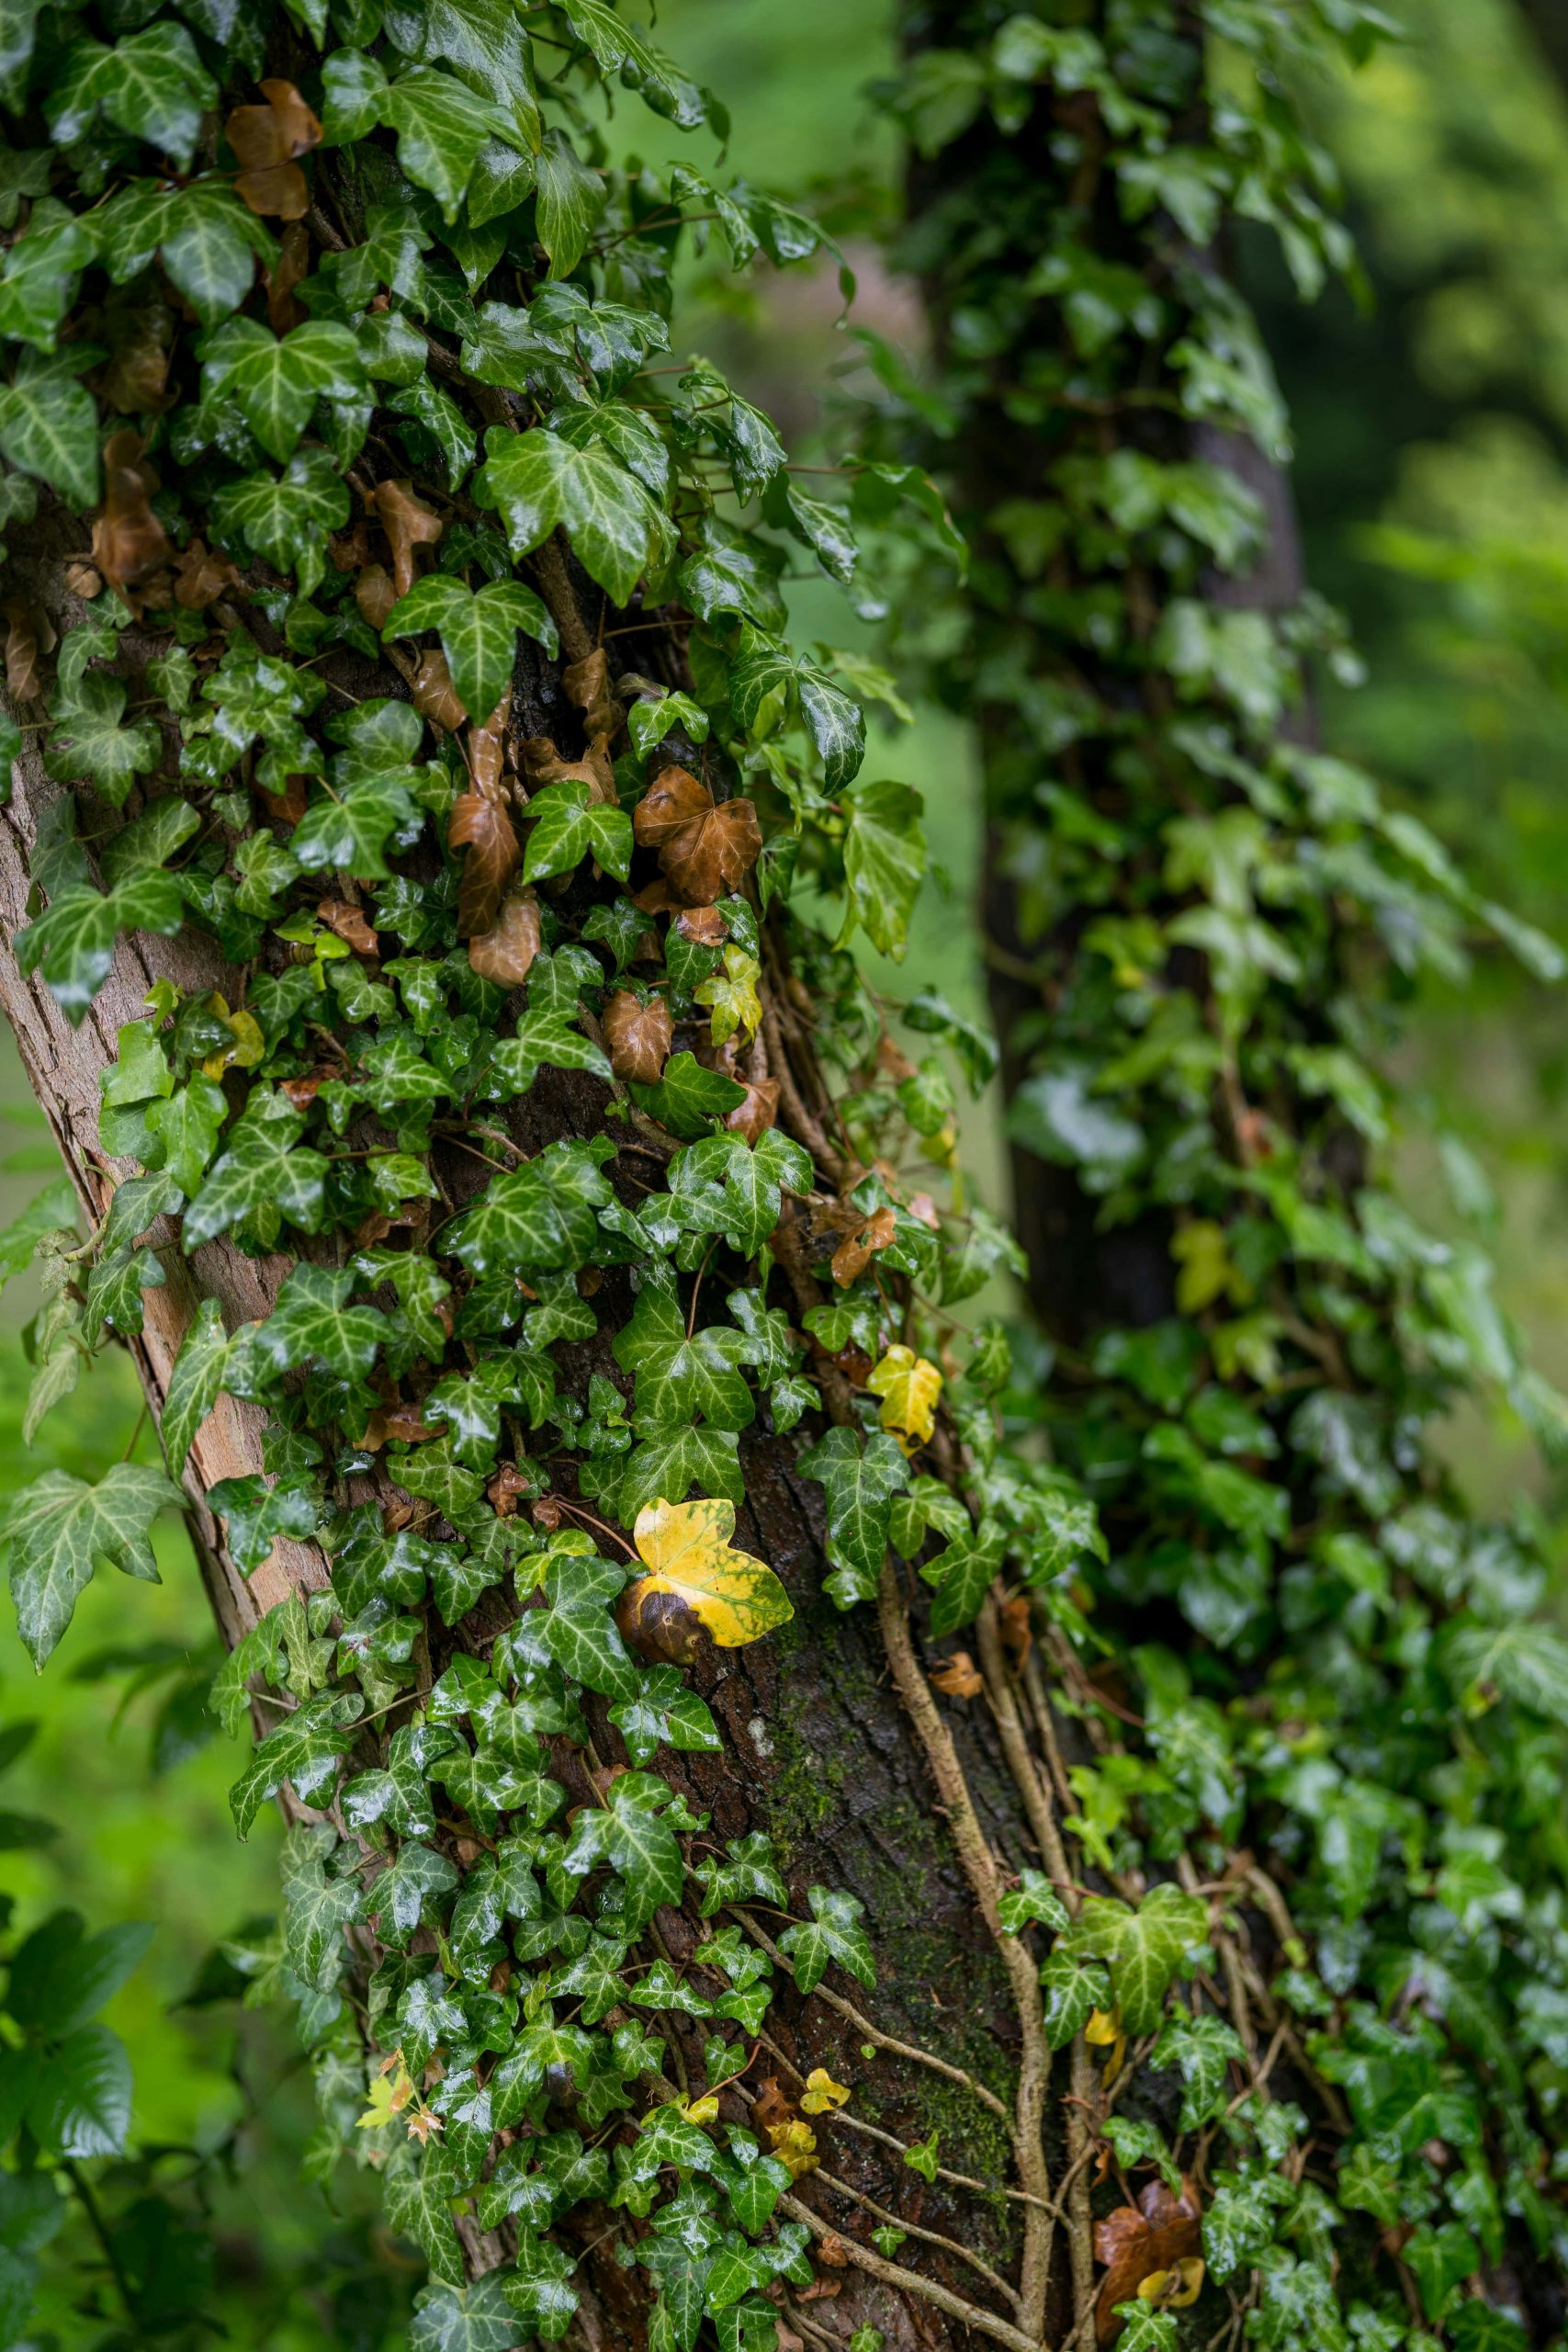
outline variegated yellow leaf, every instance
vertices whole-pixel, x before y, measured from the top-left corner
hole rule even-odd
[[[880,1417],[884,1430],[919,1444],[928,1442],[934,1432],[934,1410],[943,1385],[942,1376],[937,1366],[905,1345],[892,1345],[868,1376],[866,1386],[882,1400]]]
[[[735,1521],[734,1505],[723,1499],[704,1498],[682,1504],[658,1499],[639,1511],[634,1529],[635,1545],[649,1572],[626,1596],[636,1611],[647,1596],[667,1592],[682,1601],[707,1629],[716,1646],[736,1647],[750,1644],[789,1619],[795,1612],[781,1583],[767,1565],[731,1545]]]

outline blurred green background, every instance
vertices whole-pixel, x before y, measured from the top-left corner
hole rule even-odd
[[[1495,896],[1562,939],[1568,924],[1568,108],[1512,0],[1404,0],[1404,38],[1351,84],[1322,83],[1303,93],[1316,132],[1339,165],[1371,290],[1362,306],[1339,290],[1303,311],[1261,241],[1240,254],[1298,427],[1297,488],[1312,578],[1349,616],[1370,674],[1359,690],[1325,686],[1321,717],[1329,745],[1366,761],[1432,821]],[[193,2152],[159,2158],[160,2176],[210,2197],[220,2254],[210,2313],[234,2342],[271,2352],[395,2352],[409,2280],[350,2182],[328,2198],[299,2178],[311,2105],[285,2029],[227,2000],[189,2002],[214,1943],[272,1906],[278,1828],[267,1818],[238,1846],[225,1804],[238,1750],[220,1737],[187,1754],[194,1679],[209,1660],[205,1603],[188,1549],[167,1530],[160,1588],[101,1579],[45,1677],[34,1679],[6,1611],[0,1625],[0,1724],[37,1718],[37,1737],[6,1778],[3,1803],[58,1825],[48,1843],[0,1856],[0,1882],[28,1925],[57,1903],[76,1903],[93,1926],[135,1917],[157,1923],[152,1952],[109,2011],[136,2060],[139,2143]],[[1402,1065],[1414,1091],[1473,1149],[1495,1191],[1503,1296],[1550,1375],[1568,1385],[1568,1052],[1562,1001],[1484,952],[1462,996],[1429,995],[1414,1007]],[[664,0],[658,37],[731,106],[733,165],[761,184],[874,217],[897,160],[861,93],[890,57],[892,8],[825,0]],[[919,708],[912,727],[877,729],[872,760],[924,790],[939,883],[918,922],[907,966],[874,975],[891,992],[934,985],[973,1012],[985,993],[973,910],[979,803],[973,749],[952,721]],[[797,454],[809,453],[821,383],[849,356],[835,276],[765,280],[740,297],[701,264],[693,272],[677,347],[702,339],[784,422]],[[0,1493],[51,1465],[92,1474],[147,1439],[129,1364],[96,1367],[23,1446],[24,1328],[38,1301],[18,1280],[0,1301]],[[1495,1505],[1526,1489],[1559,1521],[1563,1500],[1506,1419],[1455,1426],[1450,1451],[1477,1499]],[[0,1063],[0,1223],[16,1213],[53,1167],[46,1131],[9,1052]],[[919,362],[919,312],[863,241],[851,251],[863,284],[857,312]],[[846,597],[802,589],[795,616],[807,634],[846,647],[864,640]],[[967,1128],[965,1155],[991,1204],[1003,1205],[994,1104]],[[1404,1170],[1417,1205],[1438,1224],[1446,1216],[1434,1155],[1412,1142]],[[626,101],[616,133],[657,157],[682,143]],[[64,2300],[51,2316],[62,2346],[85,2340]],[[144,1670],[98,1671],[115,1650],[145,1654]]]

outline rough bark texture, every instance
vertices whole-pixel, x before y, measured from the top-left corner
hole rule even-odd
[[[741,1445],[748,1496],[736,1540],[774,1566],[797,1611],[784,1635],[739,1652],[705,1651],[694,1676],[728,1744],[723,1758],[664,1758],[660,1767],[728,1838],[765,1828],[779,1841],[793,1899],[814,1883],[848,1890],[864,1900],[878,1964],[876,2034],[917,2042],[1010,2101],[1020,2050],[1015,2002],[936,1799],[925,1753],[898,1699],[873,1610],[841,1614],[822,1599],[822,1491],[794,1467],[803,1440],[750,1433]],[[866,2061],[863,2022],[817,1997],[802,2002],[784,1977],[765,2030],[786,2093],[818,2064],[855,2088],[853,2115],[905,2144],[940,2132],[942,2165],[995,2192],[978,2196],[942,2177],[925,2185],[868,2132],[819,2118],[823,2169],[896,2217],[1010,2266],[1020,2207],[999,2190],[1010,2161],[1007,2121],[966,2087],[884,2049]],[[28,914],[28,852],[55,787],[29,746],[0,827],[0,1001],[87,1218],[96,1223],[130,1164],[105,1159],[96,1143],[100,1075],[114,1059],[118,1024],[138,1017],[157,977],[242,1000],[242,979],[198,934],[121,942],[112,977],[80,1027],[72,1027],[42,982],[21,976],[9,943]],[[225,1397],[198,1436],[186,1476],[191,1530],[219,1626],[231,1645],[277,1600],[326,1580],[325,1561],[310,1545],[283,1543],[247,1581],[233,1566],[204,1493],[217,1480],[260,1470],[261,1412]],[[280,1254],[256,1261],[220,1240],[184,1260],[168,1231],[164,1287],[146,1292],[147,1330],[132,1349],[152,1411],[160,1414],[177,1346],[201,1295],[219,1299],[229,1329],[267,1313],[292,1261]],[[890,2352],[936,2352],[971,2340],[969,2328],[926,2302],[913,2307],[874,2274],[877,2258],[865,2245],[866,2264],[832,2268],[819,2312],[835,2336],[868,2322],[884,2330]],[[973,1703],[949,1721],[983,1829],[1005,1872],[1039,1859],[990,1720]],[[550,1071],[508,1114],[524,1150],[598,1124],[603,1094],[595,1081]],[[638,2284],[604,2252],[589,2256],[580,2339],[596,2346],[641,2342]],[[62,634],[81,613],[62,583],[76,529],[51,511],[31,547],[31,591]],[[600,1338],[558,1351],[564,1385],[585,1391],[592,1371],[619,1378],[608,1342],[631,1305],[626,1273],[611,1272]],[[514,721],[526,732],[559,731],[568,705],[554,676],[526,650],[519,656]],[[864,2245],[875,2216],[813,2176],[800,2183],[800,2203],[828,2229]],[[920,2269],[967,2299],[998,2300],[953,2253],[922,2242]],[[682,1960],[709,1930],[666,1908],[656,1924],[671,1958]],[[674,2072],[701,2076],[702,2029],[675,2018]],[[494,1592],[446,1639],[452,1651],[496,1631]],[[459,1200],[484,1177],[453,1156],[443,1173]],[[1054,2174],[1066,2120],[1053,2105],[1044,2132]],[[502,2257],[475,2243],[477,2269]]]

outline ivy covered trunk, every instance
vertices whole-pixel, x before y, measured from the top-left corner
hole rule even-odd
[[[988,794],[984,922],[1030,1291],[1043,1330],[1042,1437],[1100,1508],[1110,1559],[1089,1569],[1101,1756],[1074,1778],[1089,1853],[1113,1874],[1201,1865],[1233,1890],[1224,1930],[1264,1983],[1223,1971],[1195,2006],[1210,2053],[1241,2061],[1251,2095],[1225,2108],[1224,2158],[1184,2108],[1172,2146],[1203,2218],[1202,2253],[1250,2338],[1271,2345],[1554,2343],[1565,2316],[1555,2039],[1542,2025],[1562,1998],[1562,1951],[1536,1931],[1561,1905],[1558,1805],[1526,1759],[1562,1749],[1568,1649],[1540,1616],[1549,1566],[1530,1511],[1500,1527],[1474,1518],[1427,1432],[1467,1393],[1506,1404],[1560,1459],[1566,1408],[1521,1356],[1472,1228],[1485,1222],[1485,1182],[1452,1137],[1439,1137],[1455,1213],[1442,1234],[1424,1230],[1388,1190],[1388,1146],[1420,1127],[1383,1066],[1398,1008],[1427,974],[1461,978],[1477,940],[1560,980],[1561,952],[1472,891],[1431,834],[1314,741],[1308,663],[1351,665],[1334,616],[1303,586],[1290,524],[1287,420],[1231,264],[1241,221],[1274,230],[1304,298],[1351,264],[1328,170],[1290,108],[1292,81],[1378,37],[1374,11],[1242,4],[1048,10],[912,0],[891,108],[911,141],[910,213],[895,257],[920,276],[934,316],[941,369],[916,415],[891,384],[864,446],[933,461],[974,558],[960,612],[937,591],[927,679],[978,728]],[[1172,2129],[1141,2069],[1121,2107]]]
[[[297,2007],[322,2102],[313,2169],[368,2163],[432,2272],[414,2329],[419,2352],[498,2352],[526,2338],[763,2352],[805,2342],[1034,2347],[1090,2321],[1094,2082],[1081,2030],[1127,1972],[1126,2014],[1148,2025],[1206,1930],[1203,1899],[1163,1888],[1149,1917],[1086,1887],[1057,1826],[1078,1735],[1055,1709],[1030,1594],[1100,1541],[1077,1497],[1002,1443],[1006,1341],[953,1321],[1006,1250],[991,1227],[935,1199],[883,1021],[844,947],[858,925],[897,949],[923,861],[916,795],[862,776],[862,716],[830,665],[788,648],[779,581],[790,546],[846,578],[856,515],[804,493],[770,424],[705,361],[666,362],[672,255],[716,220],[737,266],[810,256],[811,224],[743,186],[619,169],[602,119],[614,84],[696,132],[717,107],[599,0],[154,10],[107,6],[5,16],[1,441],[11,797],[0,836],[0,994],[76,1188],[85,1241],[46,1207],[6,1237],[46,1269],[34,1409],[45,1411],[96,1346],[132,1348],[161,1447],[88,1482],[50,1473],[7,1513],[11,1584],[25,1640],[41,1668],[97,1566],[147,1575],[157,1511],[185,1508],[231,1655],[213,1703],[259,1739],[232,1798],[241,1835],[274,1797],[288,1810],[280,1928],[247,1965]],[[85,2051],[43,2019],[7,2121],[11,2165],[50,2173],[105,2150],[64,2097]],[[866,469],[856,500],[878,533],[952,540],[929,482],[894,464]],[[986,1041],[928,1007],[925,1024],[982,1079]],[[842,907],[835,943],[793,910],[807,884]]]

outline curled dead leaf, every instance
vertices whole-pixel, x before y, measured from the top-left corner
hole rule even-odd
[[[485,1492],[491,1507],[499,1517],[506,1518],[516,1514],[519,1498],[527,1492],[529,1480],[514,1464],[506,1464],[487,1482]]]
[[[818,2260],[831,2267],[841,2267],[848,2264],[850,2257],[841,2236],[837,2232],[830,2232],[818,2242],[815,2251]]]
[[[672,1043],[672,1021],[664,999],[655,995],[644,1002],[630,989],[621,989],[611,996],[604,1009],[604,1033],[613,1071],[621,1080],[652,1085],[661,1077]]]
[[[360,568],[355,587],[355,599],[361,616],[378,636],[398,599],[397,591],[388,571],[380,563],[367,562]]]
[[[1122,2325],[1116,2306],[1135,2297],[1143,2282],[1154,2273],[1172,2271],[1201,2251],[1200,2204],[1192,2183],[1185,2179],[1179,2198],[1160,2179],[1144,2186],[1135,2206],[1120,2207],[1094,2225],[1094,2256],[1107,2267],[1096,2303],[1096,2335],[1101,2346],[1112,2342]]]
[[[453,684],[446,654],[437,648],[423,651],[410,679],[412,699],[423,718],[445,731],[455,732],[469,717]]]
[[[594,802],[618,806],[618,796],[604,738],[601,736],[592,742],[582,759],[570,762],[562,758],[549,739],[525,738],[518,748],[523,775],[532,790],[563,780],[578,780],[589,785]]]
[[[633,813],[634,831],[639,845],[656,850],[663,874],[678,902],[692,908],[710,906],[722,891],[736,890],[761,854],[761,837],[753,803],[746,797],[716,804],[709,787],[687,770],[673,765],[660,773]]]
[[[103,451],[104,505],[93,527],[92,558],[104,580],[123,591],[169,560],[173,552],[167,534],[151,509],[150,499],[158,487],[158,477],[144,460],[144,445],[139,434],[125,428],[111,435]]]
[[[1004,1603],[1000,1611],[1000,1631],[1004,1645],[1015,1672],[1022,1674],[1032,1643],[1032,1633],[1030,1599],[1027,1594],[1018,1594]]]
[[[511,708],[511,686],[483,725],[470,724],[467,758],[476,789],[494,797],[500,795],[506,752],[506,729]]]
[[[943,1696],[953,1699],[968,1699],[978,1695],[984,1688],[983,1681],[967,1650],[959,1650],[941,1666],[931,1670],[929,1677],[931,1682]]]
[[[55,644],[55,633],[46,616],[24,598],[15,597],[6,602],[5,675],[8,694],[22,701],[40,700],[44,692],[42,660]]]
[[[277,335],[286,335],[307,316],[302,305],[294,297],[293,288],[308,275],[310,265],[310,239],[302,220],[290,220],[281,235],[277,266],[264,276],[267,293],[266,310],[269,322]]]
[[[725,1121],[726,1129],[741,1136],[748,1144],[754,1146],[762,1134],[776,1125],[781,1096],[780,1081],[772,1078],[751,1080],[738,1072],[738,1081],[746,1089],[746,1099],[728,1114]]]
[[[86,601],[92,601],[101,593],[104,583],[101,576],[94,566],[85,559],[66,563],[63,571],[63,582],[68,592]]]
[[[371,957],[379,956],[378,937],[360,907],[347,900],[328,896],[319,902],[316,911],[320,919],[357,954]]]
[[[293,83],[274,77],[259,84],[265,104],[236,107],[226,119],[226,135],[241,167],[235,185],[236,192],[253,213],[293,222],[302,219],[308,208],[310,192],[297,159],[318,145],[323,133],[321,124]]]
[[[280,1089],[296,1110],[304,1111],[310,1104],[329,1073],[324,1070],[280,1081]]]
[[[468,940],[469,967],[482,978],[511,989],[523,983],[542,944],[540,907],[536,893],[529,888],[510,893],[502,902],[491,928]]]
[[[674,927],[681,936],[695,944],[715,947],[721,946],[730,935],[727,920],[716,906],[708,905],[683,909],[675,916]]]
[[[278,820],[292,825],[299,823],[306,812],[308,778],[300,773],[288,777],[284,793],[276,793],[257,785],[254,787],[270,816]]]
[[[421,545],[434,545],[442,536],[445,522],[414,495],[411,481],[389,480],[378,485],[372,495],[390,548],[394,582],[399,598],[410,592],[416,577],[415,550]]]
[[[584,713],[584,731],[591,738],[612,739],[622,723],[623,712],[610,689],[607,654],[601,646],[581,661],[568,665],[562,674],[562,684],[569,697]]]
[[[182,553],[175,576],[174,597],[183,610],[200,611],[220,595],[240,585],[240,576],[233,563],[225,556],[209,549],[199,537],[193,537]]]
[[[830,1261],[833,1278],[840,1287],[849,1287],[865,1269],[874,1254],[891,1244],[897,1230],[895,1211],[886,1204],[876,1210],[867,1218],[860,1219],[835,1250]]]
[[[520,861],[520,847],[508,808],[500,797],[477,789],[461,795],[454,804],[449,822],[448,845],[468,850],[459,888],[457,930],[460,936],[471,939],[493,929],[505,891]]]
[[[168,305],[159,298],[133,297],[130,288],[117,290],[104,309],[104,338],[109,345],[110,356],[96,379],[98,390],[106,404],[120,415],[145,415],[158,413],[168,406],[166,381],[175,322]]]

